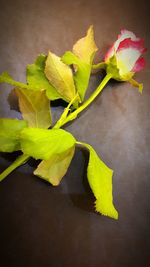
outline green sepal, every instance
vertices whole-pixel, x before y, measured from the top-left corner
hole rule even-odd
[[[127,81],[131,79],[134,74],[133,72],[129,72],[123,75],[120,74],[120,71],[118,66],[117,65],[117,59],[115,54],[113,54],[115,55],[110,58],[108,64],[107,62],[106,71],[107,73],[112,75],[112,78],[118,81]]]

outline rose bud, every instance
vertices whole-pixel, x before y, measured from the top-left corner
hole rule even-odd
[[[118,37],[117,41],[115,41],[111,48],[110,48],[105,56],[104,60],[106,65],[107,74],[108,73],[112,74],[112,78],[113,78],[120,81],[128,81],[133,85],[139,88],[139,91],[142,92],[143,86],[144,85],[140,84],[133,79],[132,78],[135,73],[143,69],[145,65],[145,60],[142,56],[142,55],[146,50],[146,48],[144,48],[144,43],[143,39],[137,38],[134,33],[131,32],[127,30],[121,30],[121,34]]]

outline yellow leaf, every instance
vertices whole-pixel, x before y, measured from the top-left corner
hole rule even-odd
[[[73,47],[73,53],[77,56],[83,61],[89,64],[92,64],[93,58],[95,54],[98,49],[95,43],[94,38],[94,33],[93,26],[90,26],[90,27],[87,32],[87,35],[76,42],[76,43]]]
[[[76,91],[75,93],[75,88],[72,71],[70,67],[65,64],[61,61],[61,58],[50,52],[49,53],[46,62],[45,70],[45,74],[50,83],[55,87],[58,92],[62,97],[65,101],[69,102],[74,98]]]
[[[39,164],[37,168],[34,172],[34,174],[45,180],[49,182],[53,185],[55,186],[59,185],[60,182],[63,177],[66,173],[67,171],[74,154],[75,149],[74,146],[60,154],[53,154],[48,160],[44,160]]]
[[[15,88],[15,91],[17,95],[19,100],[19,104],[20,110],[25,121],[26,120],[28,122],[28,126],[31,127],[45,128],[49,128],[51,125],[51,117],[50,106],[50,102],[46,96],[45,91],[34,91],[21,88]]]

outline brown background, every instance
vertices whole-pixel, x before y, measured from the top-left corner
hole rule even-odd
[[[103,92],[87,110],[74,122],[66,127],[79,140],[92,144],[102,158],[114,171],[113,181],[114,201],[119,213],[119,220],[117,221],[93,213],[93,199],[86,178],[86,170],[88,155],[77,147],[75,156],[67,174],[58,188],[53,187],[31,175],[36,162],[32,161],[14,172],[0,184],[0,266],[31,267],[45,266],[56,267],[150,267],[150,233],[149,229],[150,221],[150,180],[150,141],[149,137],[150,127],[149,121],[150,113],[149,103],[150,99],[150,68],[148,63],[144,71],[136,75],[137,80],[144,83],[144,90],[142,95],[128,83],[110,82]],[[133,31],[139,36],[145,39],[146,47],[150,48],[150,37],[149,33],[150,19],[148,1],[93,0],[59,1],[55,0],[9,1],[0,1],[0,72],[6,70],[17,80],[25,82],[25,67],[28,63],[32,63],[39,53],[46,53],[50,49],[60,56],[67,50],[71,49],[76,40],[84,36],[88,27],[93,23],[95,30],[96,42],[99,48],[96,59],[97,63],[102,58],[108,47],[116,38],[122,27]],[[16,117],[20,118],[20,114],[15,110],[11,110],[7,98],[12,86],[0,85],[0,117]],[[0,166],[1,171],[9,165],[14,159],[15,155],[11,156],[1,153]],[[91,78],[88,95],[90,94],[99,83],[104,73],[99,73]],[[15,99],[13,95],[8,99],[12,107],[16,107]],[[147,63],[149,60],[149,51],[146,55]],[[55,118],[57,109],[53,108]],[[59,106],[58,113],[63,109]]]

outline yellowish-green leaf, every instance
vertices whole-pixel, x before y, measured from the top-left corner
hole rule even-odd
[[[21,140],[21,148],[23,152],[23,153],[36,159],[42,159],[47,160],[55,154],[60,154],[69,149],[75,145],[75,138],[68,132],[64,130],[60,129],[51,129],[51,130],[35,128],[27,128],[22,131],[20,136]]]
[[[34,172],[34,174],[45,180],[49,182],[53,185],[55,186],[59,185],[63,177],[66,173],[73,157],[75,149],[74,146],[67,150],[66,150],[60,154],[53,154],[48,160],[44,160],[39,164],[37,168]]]
[[[58,99],[63,97],[57,92],[57,91],[49,82],[44,73],[44,67],[45,69],[44,61],[46,57],[47,56],[41,55],[37,58],[37,59],[35,63],[27,66],[27,80],[28,84],[25,84],[14,80],[9,73],[5,72],[3,72],[0,76],[0,83],[6,83],[16,87],[30,90],[37,91],[46,90],[46,94],[48,98],[48,99],[53,100]]]
[[[47,96],[50,100],[54,100],[62,97],[60,95],[57,91],[49,82],[45,75],[44,71],[45,67],[45,64],[47,56],[42,54],[41,54],[37,57],[36,61],[32,64],[29,64],[27,67],[26,73],[27,77],[27,81],[30,87],[33,87],[36,91],[46,90],[46,94]]]
[[[87,32],[87,35],[79,40],[77,41],[73,47],[73,53],[80,58],[80,59],[88,64],[92,64],[93,59],[95,54],[98,49],[95,43],[94,38],[94,33],[93,26],[90,26],[90,27]]]
[[[113,171],[107,166],[104,163],[98,156],[94,149],[89,145],[84,143],[80,143],[83,145],[87,148],[88,148],[90,154],[87,172],[88,180],[90,186],[93,192],[96,199],[95,206],[96,204],[96,211],[99,212],[104,215],[111,217],[115,219],[118,219],[118,213],[113,204],[112,187],[112,179]]]
[[[20,135],[20,131],[26,127],[27,127],[27,122],[23,120],[13,119],[1,118],[0,121],[0,152],[11,152],[15,151],[20,150],[20,138],[19,140]]]
[[[76,86],[77,92],[78,92],[81,99],[83,102],[88,85],[91,71],[91,65],[87,63],[84,62],[71,52],[69,51],[68,51],[63,55],[62,60],[63,62],[69,65],[74,64],[76,67],[77,65],[76,71],[74,75],[74,81]]]
[[[75,94],[75,88],[72,71],[69,66],[68,66],[61,61],[61,58],[50,52],[49,53],[46,62],[45,70],[45,74],[50,83],[55,87],[57,91],[65,101],[69,102],[74,98]]]
[[[30,86],[26,84],[16,81],[6,72],[3,72],[0,76],[0,83],[7,83],[14,86],[22,88],[30,89],[34,89],[32,88],[30,88]]]
[[[45,128],[49,128],[51,124],[51,123],[50,102],[46,96],[45,93],[45,91],[35,91],[19,88],[15,88],[15,91],[17,95],[19,100],[19,104],[20,110],[25,121],[26,120],[28,122],[28,126],[31,127]]]
[[[74,80],[76,87],[78,93],[79,93],[82,102],[84,100],[85,94],[88,87],[89,80],[92,67],[92,63],[94,58],[94,56],[97,50],[97,47],[94,40],[94,35],[93,26],[92,26],[87,30],[87,35],[78,41],[77,42],[73,47],[73,53],[69,51],[68,51],[63,55],[62,60],[65,63],[69,65],[73,64],[75,69]]]

